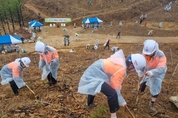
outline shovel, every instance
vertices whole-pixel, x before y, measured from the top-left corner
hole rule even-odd
[[[130,110],[127,105],[125,106],[128,111],[132,117],[132,118],[136,118],[135,117]]]
[[[37,100],[39,100],[39,96],[35,94],[35,93],[27,84],[26,86],[33,94]]]
[[[44,101],[40,100],[39,96],[35,94],[35,92],[27,85],[25,86],[32,92],[36,99],[35,101],[39,103],[39,102],[44,104],[47,105],[51,104],[51,103]]]

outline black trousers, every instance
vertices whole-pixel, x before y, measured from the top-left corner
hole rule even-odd
[[[107,46],[109,50],[110,47],[109,44],[105,44],[107,45],[103,48],[105,49]]]
[[[18,95],[19,92],[18,91],[19,88],[17,86],[14,80],[10,81],[12,82],[9,82],[13,92],[14,92],[15,95]]]
[[[145,89],[147,85],[146,86],[146,82],[143,82],[140,86],[139,90],[141,91],[139,92],[144,92]],[[158,94],[156,95],[152,95],[153,98],[156,98],[160,95]]]
[[[115,38],[119,37],[120,40],[120,35],[116,35],[118,36]]]
[[[143,82],[140,86],[139,90],[141,91],[139,92],[144,92],[144,91],[146,87],[146,82]]]
[[[110,113],[115,113],[117,110],[118,112],[119,106],[117,92],[110,86],[106,83],[103,83],[101,88],[101,92],[107,96],[109,106],[110,110]],[[88,95],[88,105],[91,105],[93,103],[94,99],[95,96],[91,95]]]
[[[51,85],[54,85],[58,82],[52,77],[52,73],[50,72],[47,77],[48,81],[48,83],[51,87]]]

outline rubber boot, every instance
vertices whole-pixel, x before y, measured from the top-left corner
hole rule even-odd
[[[152,111],[156,111],[155,104],[150,101],[149,104],[151,112]]]
[[[97,103],[93,103],[95,96],[91,95],[88,95],[87,105],[84,107],[88,109],[89,108],[91,108],[97,106]]]

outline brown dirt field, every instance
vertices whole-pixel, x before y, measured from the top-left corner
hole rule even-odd
[[[110,50],[103,50],[103,44],[107,38],[111,38],[111,42],[110,46],[118,46],[123,49],[126,56],[132,53],[141,53],[143,45],[144,40],[148,38],[152,38],[159,42],[160,46],[160,49],[164,51],[166,56],[168,60],[168,71],[163,83],[162,87],[162,91],[156,103],[156,106],[159,112],[156,114],[149,114],[149,108],[148,103],[150,99],[149,91],[147,88],[145,94],[139,97],[139,103],[137,109],[134,107],[135,103],[136,95],[132,93],[137,87],[137,75],[133,73],[128,75],[123,84],[122,93],[127,103],[129,108],[136,118],[150,117],[155,118],[162,118],[167,117],[174,118],[178,117],[177,110],[178,110],[173,104],[169,102],[169,97],[172,95],[178,95],[177,80],[178,73],[176,72],[172,78],[172,74],[175,67],[178,62],[177,45],[177,37],[148,37],[126,36],[121,36],[121,39],[115,39],[115,35],[98,34],[97,32],[93,33],[90,31],[86,31],[79,27],[77,28],[68,27],[66,32],[63,31],[62,28],[53,28],[45,26],[42,32],[37,32],[37,36],[43,37],[42,41],[48,44],[57,48],[59,52],[61,63],[58,73],[58,82],[57,87],[48,87],[46,81],[40,80],[41,72],[38,68],[39,55],[34,52],[34,47],[35,43],[31,43],[19,44],[20,47],[25,49],[29,52],[25,53],[20,52],[20,55],[13,53],[8,54],[4,55],[1,54],[1,60],[0,67],[16,58],[24,56],[28,56],[31,58],[32,62],[29,68],[24,71],[24,80],[31,88],[39,96],[43,103],[36,102],[35,98],[31,92],[26,88],[20,89],[20,96],[14,96],[9,85],[0,86],[1,91],[0,97],[1,101],[0,104],[1,114],[2,118],[16,117],[19,118],[65,118],[88,118],[86,117],[95,118],[106,118],[110,116],[106,97],[102,94],[97,94],[95,100],[98,104],[98,106],[89,110],[83,109],[86,102],[86,95],[82,95],[77,92],[78,83],[81,76],[86,68],[95,61],[101,58],[107,58],[112,54]],[[85,46],[89,42],[92,46],[95,42],[95,38],[100,40],[99,50],[95,51],[91,49],[86,51]],[[121,107],[119,111],[117,112],[117,116],[123,118],[131,118],[130,114],[125,108]],[[71,37],[71,46],[63,46],[63,35],[68,33]],[[79,41],[75,41],[74,34],[76,31],[79,35]],[[75,49],[75,53],[69,53],[69,50],[73,48]],[[172,59],[170,53],[170,49],[172,53]],[[98,116],[94,115],[98,113]]]
[[[37,37],[43,37],[42,41],[47,44],[56,48],[59,52],[61,64],[58,73],[58,82],[56,87],[49,87],[46,80],[42,82],[41,77],[42,72],[38,68],[39,55],[34,50],[35,43],[24,42],[26,44],[19,44],[20,48],[27,50],[27,53],[11,53],[4,55],[0,53],[0,68],[6,64],[20,57],[27,56],[31,58],[32,62],[29,68],[24,71],[24,80],[29,87],[39,96],[41,102],[37,101],[32,93],[26,88],[21,88],[18,96],[14,96],[9,85],[4,86],[0,85],[0,118],[109,118],[110,116],[106,96],[100,93],[96,95],[95,102],[99,104],[91,109],[84,109],[84,105],[86,104],[87,96],[77,93],[77,89],[79,80],[86,68],[95,61],[101,58],[107,58],[112,54],[111,50],[103,50],[103,44],[109,37],[111,41],[110,47],[115,46],[119,46],[124,52],[125,56],[135,53],[141,53],[142,51],[144,41],[149,38],[154,39],[160,44],[160,49],[163,50],[167,58],[168,71],[162,85],[162,90],[156,102],[156,106],[158,110],[158,114],[151,114],[149,111],[149,105],[150,95],[148,87],[144,94],[139,96],[138,108],[135,108],[136,94],[132,93],[137,89],[137,84],[138,76],[134,73],[129,73],[123,83],[122,94],[135,118],[178,118],[178,110],[175,105],[169,102],[169,97],[173,95],[178,95],[178,69],[173,73],[178,62],[178,32],[178,24],[177,20],[178,3],[173,3],[173,9],[169,12],[164,12],[163,9],[166,4],[170,2],[170,0],[161,0],[157,1],[153,0],[126,0],[122,3],[117,0],[93,0],[93,5],[89,6],[86,1],[76,0],[69,0],[65,1],[55,0],[51,1],[33,0],[27,0],[24,11],[25,16],[26,26],[31,19],[35,19],[43,22],[45,17],[69,17],[73,19],[72,23],[66,24],[67,31],[63,31],[63,28],[49,27],[49,23],[46,23],[41,32],[36,33]],[[85,29],[80,28],[82,19],[91,16],[97,16],[104,21],[104,28],[99,28],[96,32],[92,33],[93,28]],[[148,18],[145,20],[149,22],[145,28],[144,23],[140,25],[135,24],[135,20],[142,14],[148,13]],[[117,118],[132,118],[128,111],[122,106],[117,113]],[[88,50],[84,47],[89,43],[93,47],[96,39],[99,39],[99,49],[95,51],[91,49]],[[63,37],[67,33],[70,37],[70,46],[63,46]],[[122,30],[121,39],[116,39],[117,30]],[[79,41],[75,41],[75,33],[79,33]],[[159,21],[163,21],[163,27],[158,29]],[[152,36],[147,35],[150,30],[154,30]],[[76,51],[73,53],[68,53],[72,47]],[[73,21],[77,23],[77,28],[73,28]],[[123,26],[119,28],[119,22],[123,21]],[[113,20],[113,27],[109,25],[111,20]],[[56,12],[56,7],[60,8],[58,12]],[[40,18],[38,15],[39,11],[41,14]],[[159,6],[161,2],[164,6]]]

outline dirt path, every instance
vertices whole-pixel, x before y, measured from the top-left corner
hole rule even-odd
[[[25,4],[25,8],[26,7],[37,14],[40,13],[40,16],[43,18],[45,18],[50,17],[48,16],[40,10],[35,7],[31,4]]]

